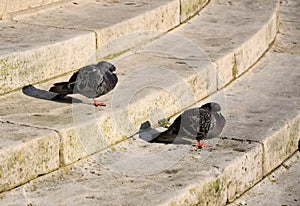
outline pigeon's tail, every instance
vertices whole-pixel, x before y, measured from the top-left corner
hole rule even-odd
[[[50,92],[54,92],[59,94],[64,95],[72,94],[73,92],[73,88],[70,87],[70,83],[68,82],[58,82],[60,83],[55,83],[54,86],[52,86],[49,90]]]

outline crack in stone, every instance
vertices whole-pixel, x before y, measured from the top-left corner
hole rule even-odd
[[[152,51],[152,50],[147,51],[149,50],[143,51],[145,50],[141,50],[141,53],[136,53],[136,54],[144,56],[146,56],[150,55],[154,57],[158,57],[164,59],[179,60],[179,61],[182,60],[180,61],[188,60],[193,61],[197,60],[199,61],[197,57],[196,56],[194,57],[195,56],[190,56],[190,58],[183,58],[177,57],[172,54],[167,53],[163,53],[165,56],[160,55],[155,53],[154,52],[159,52],[155,50]],[[153,52],[154,53],[151,53],[149,52]],[[187,64],[186,62],[183,63]]]
[[[0,119],[0,123],[5,123],[17,126],[29,127],[30,128],[41,129],[53,131],[58,133],[58,130],[52,129],[53,128],[41,127],[28,124],[20,123],[12,122],[8,120],[5,121],[1,120]]]
[[[259,141],[251,139],[248,139],[244,138],[244,139],[233,137],[229,137],[223,136],[219,138],[221,139],[225,140],[224,139],[236,141],[242,142],[246,142],[250,144],[253,142],[254,142],[258,143],[263,144]]]

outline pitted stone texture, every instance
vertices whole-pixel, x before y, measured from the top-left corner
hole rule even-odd
[[[183,22],[187,20],[196,14],[196,13],[194,12],[199,11],[207,4],[208,4],[209,0],[180,0],[180,22]]]
[[[21,124],[33,127],[45,128],[57,131],[60,135],[60,160],[62,164],[69,164],[90,154],[105,148],[108,145],[104,145],[99,144],[99,138],[103,138],[103,133],[100,133],[97,124],[97,120],[95,116],[95,107],[89,104],[93,101],[90,99],[82,99],[87,102],[82,104],[78,103],[71,104],[73,99],[69,98],[64,102],[58,102],[32,98],[25,95],[20,92],[17,92],[1,97],[1,107],[6,109],[0,110],[0,119],[4,121],[10,120],[17,124]],[[103,127],[101,120],[106,118],[105,114],[108,112],[103,108],[96,108],[101,115],[99,126]],[[44,85],[45,89],[50,87],[50,83]],[[79,100],[74,97],[73,101],[75,102]],[[20,108],[19,105],[25,105]]]
[[[255,63],[259,58],[261,56],[268,50],[275,39],[278,29],[278,7],[276,3],[279,1],[274,1],[269,4],[274,6],[265,10],[270,9],[274,13],[269,18],[267,22],[263,25],[262,29],[255,34],[247,41],[240,47],[235,51],[235,57],[236,67],[236,71],[232,71],[235,78],[241,75]]]
[[[277,30],[277,0],[259,1],[227,1],[221,0],[219,1],[213,1],[196,17],[192,19],[174,31],[176,35],[179,35],[192,41],[202,49],[212,61],[216,63],[218,70],[218,87],[221,88],[244,72],[260,58],[274,40]]]
[[[300,200],[299,201],[300,185],[299,173],[300,167],[300,156],[298,151],[293,156],[283,163],[276,170],[271,173],[266,177],[259,183],[248,191],[241,197],[233,202],[230,206],[249,205],[264,205],[268,206],[277,205],[298,205]]]
[[[227,191],[227,197],[228,201],[231,201],[238,197],[242,194],[247,190],[253,186],[259,181],[263,178],[262,166],[263,162],[262,158],[263,154],[262,146],[259,145],[246,154],[244,154],[231,163],[226,169],[225,167],[223,174],[226,181]]]
[[[206,178],[205,181],[204,181],[199,184],[193,184],[188,187],[184,193],[177,195],[179,196],[174,196],[174,198],[166,204],[164,205],[179,205],[177,206],[186,205],[207,205],[211,206],[218,205],[225,205],[226,201],[226,190],[224,186],[225,182],[225,180],[221,177],[217,177],[219,178]]]
[[[0,0],[0,18],[1,20],[3,15],[4,15],[6,8],[7,0]]]
[[[10,18],[13,14],[14,13],[19,12],[23,12],[30,9],[42,6],[45,6],[55,2],[64,1],[62,0],[16,0],[12,1],[6,0],[0,0],[0,19],[2,18],[7,19],[5,18]]]
[[[264,144],[264,175],[268,173],[293,153],[297,148],[297,142],[300,138],[299,125],[299,111],[300,85],[298,80],[300,75],[297,68],[300,63],[300,58],[296,55],[269,52],[259,64],[244,77],[239,78],[236,82],[232,83],[239,89],[232,90],[229,88],[225,90],[226,96],[226,104],[232,106],[233,110],[227,110],[227,126],[224,131],[224,135],[231,137],[238,137],[245,139],[257,141]],[[228,130],[232,125],[236,130]],[[244,98],[245,90],[248,98]],[[255,77],[255,74],[261,74]]]
[[[300,3],[299,1],[289,0],[283,0],[285,1],[280,1],[280,18],[279,16],[280,23],[279,32],[276,39],[277,39],[274,46],[274,51],[284,53],[296,54],[299,55],[300,53],[300,34],[299,21],[300,15],[298,11],[299,11]]]
[[[32,25],[1,21],[0,24],[0,69],[0,94],[6,93],[26,85],[36,83],[65,73],[95,61],[95,37],[93,33],[89,32],[76,31],[64,29],[51,28],[42,26],[36,26]]]
[[[226,168],[231,164],[230,160],[237,158],[241,155],[246,155],[256,145],[238,145],[231,141],[223,140],[212,150],[198,150],[188,145],[175,145],[153,144],[146,143],[135,136],[134,139],[128,140],[117,145],[100,153],[61,169],[51,174],[36,179],[27,184],[13,190],[8,193],[3,193],[0,204],[9,204],[13,203],[18,204],[26,199],[27,203],[42,205],[46,203],[52,205],[70,204],[71,202],[76,205],[97,205],[104,203],[108,205],[191,205],[195,204],[218,205],[225,205],[227,194],[226,180],[222,174],[222,170],[216,168]],[[221,152],[223,158],[229,161],[219,161],[217,162],[211,161],[215,158],[207,159],[212,155],[217,155]],[[149,169],[152,170],[161,166],[157,171],[149,173]],[[237,146],[241,151],[233,151]],[[172,164],[168,164],[169,160],[175,160]],[[165,161],[154,161],[162,158]],[[113,194],[118,198],[110,198]],[[140,162],[134,160],[140,158]]]
[[[283,128],[267,138],[264,142],[264,149],[265,153],[264,158],[264,162],[263,169],[264,175],[266,175],[279,165],[292,154],[298,149],[298,142],[300,139],[300,112],[298,112],[298,116],[289,123],[284,127]]]
[[[51,172],[59,167],[59,137],[55,132],[43,129],[32,128],[30,127],[1,122],[0,125],[1,132],[0,155],[0,192],[11,189],[19,185],[35,178],[39,175]]]
[[[169,0],[157,1],[159,0],[145,1],[135,0],[130,2],[114,1],[78,0],[76,4],[72,2],[63,5],[59,8],[55,8],[47,10],[38,14],[16,17],[17,21],[40,25],[44,25],[61,28],[69,28],[79,30],[86,30],[95,32],[97,35],[97,58],[99,59],[107,56],[111,57],[138,45],[146,42],[179,25],[180,6],[178,0]]]

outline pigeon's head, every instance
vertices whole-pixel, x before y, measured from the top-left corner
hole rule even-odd
[[[207,103],[201,106],[201,108],[203,108],[209,110],[213,112],[217,112],[221,111],[221,107],[218,103],[212,102],[208,102],[210,103]]]
[[[116,67],[112,64],[106,61],[100,61],[97,65],[97,67],[102,68],[108,70],[113,73],[116,71]]]

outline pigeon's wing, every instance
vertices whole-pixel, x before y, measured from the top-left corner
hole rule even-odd
[[[152,140],[151,142],[164,143],[171,143],[175,141],[176,140],[180,140],[185,137],[191,139],[195,139],[201,137],[201,138],[205,138],[210,126],[210,112],[205,109],[201,108],[193,108],[183,112],[180,116],[178,116],[168,129]]]
[[[180,132],[179,133],[193,139],[205,138],[210,126],[211,120],[211,116],[210,111],[207,110],[202,108],[195,108],[188,110],[183,113],[182,116]]]
[[[78,72],[75,84],[74,85],[74,93],[78,93],[90,98],[94,98],[97,97],[97,92],[99,85],[103,84],[104,79],[103,75],[99,69],[94,65],[90,65],[88,66],[82,67]]]
[[[226,121],[224,117],[221,113],[213,113],[212,116],[212,121],[209,132],[208,133],[207,138],[211,138],[218,137],[222,132],[225,125]]]
[[[69,83],[75,83],[76,82],[79,71],[75,72],[71,77],[70,76]]]
[[[68,82],[59,82],[54,84],[49,90],[51,92],[52,92],[63,95],[64,96],[69,94],[73,94],[74,86],[78,75],[78,71],[71,76]]]
[[[57,82],[59,83],[55,83],[49,90],[50,92],[54,92],[61,95],[65,96],[69,94],[72,94],[73,92],[73,86],[68,82]]]
[[[225,119],[220,112],[214,112],[222,110],[221,109],[220,105],[216,103],[208,103],[203,107],[193,108],[185,111],[179,116],[175,120],[168,129],[149,142],[168,143],[172,143],[175,141],[179,140],[184,137],[191,139],[201,140],[210,137],[215,137],[219,135],[222,131],[225,124]]]
[[[166,131],[162,132],[150,141],[152,143],[154,142],[159,143],[173,143],[176,138],[180,128],[181,116],[180,114],[168,128]]]

